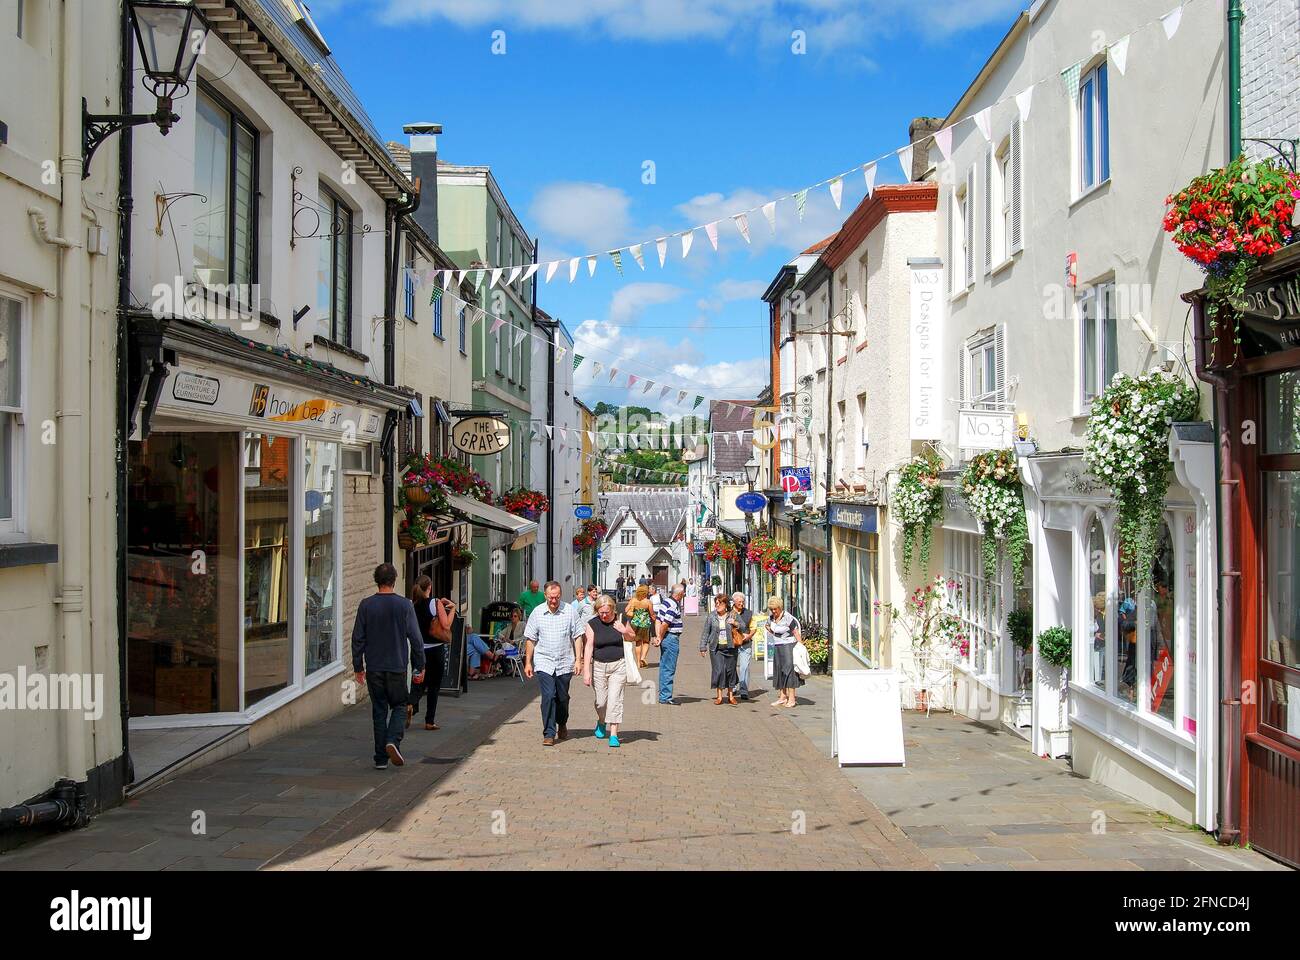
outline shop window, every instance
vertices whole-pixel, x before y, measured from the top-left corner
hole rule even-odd
[[[1082,76],[1079,87],[1076,116],[1079,150],[1078,165],[1079,171],[1078,194],[1082,195],[1107,180],[1110,176],[1108,86],[1107,65],[1103,62]]]
[[[954,531],[945,531],[944,540],[946,578],[957,581],[961,586],[960,599],[952,606],[952,612],[961,620],[970,639],[969,653],[964,665],[979,675],[998,674],[997,646],[1003,627],[1003,591],[1001,581],[985,579],[979,535]]]
[[[24,442],[23,435],[25,385],[23,375],[25,342],[24,329],[26,301],[0,293],[0,532],[11,532],[20,528],[19,491],[21,487]]]
[[[1104,391],[1118,371],[1117,344],[1117,329],[1115,305],[1115,288],[1113,283],[1106,283],[1088,289],[1079,297],[1078,310],[1080,326],[1081,385],[1080,410],[1087,411],[1095,397]]]
[[[1106,686],[1110,625],[1108,609],[1107,572],[1108,567],[1104,528],[1100,517],[1094,516],[1088,532],[1087,555],[1090,613],[1090,627],[1091,641],[1087,648],[1086,680],[1100,691],[1105,692]]]
[[[1175,716],[1177,657],[1175,635],[1177,600],[1176,571],[1174,567],[1173,539],[1168,525],[1162,525],[1159,544],[1154,564],[1152,583],[1144,598],[1146,606],[1145,631],[1147,636],[1146,687],[1146,702],[1147,712],[1161,717],[1173,725]]]
[[[207,287],[231,285],[248,286],[256,281],[257,199],[257,133],[253,127],[207,89],[201,87],[196,103],[194,191],[206,199],[206,203],[195,200],[190,207],[193,229],[193,263],[197,279]],[[249,297],[239,294],[237,300],[253,307]]]
[[[291,684],[293,656],[290,644],[290,571],[293,558],[290,511],[290,491],[294,458],[294,441],[286,437],[252,433],[246,436],[244,479],[244,708],[249,707]]]
[[[492,550],[490,565],[490,579],[489,584],[490,600],[503,600],[507,598],[507,582],[508,562],[505,550],[500,548]]]
[[[1116,680],[1115,689],[1118,699],[1136,707],[1139,679],[1138,646],[1138,596],[1132,573],[1124,571],[1119,567],[1119,558],[1123,550],[1122,544],[1117,543],[1111,559],[1117,570],[1116,615]]]
[[[879,621],[872,606],[877,598],[877,576],[878,553],[874,546],[861,547],[846,543],[843,554],[846,571],[846,603],[848,631],[848,645],[870,669],[881,668]],[[866,542],[874,541],[875,537],[863,537]]]
[[[169,433],[154,431],[147,440],[129,444],[127,578],[127,662],[129,710],[132,717],[239,711],[240,565],[239,559],[240,435],[236,433]],[[252,525],[261,520],[261,506],[248,519]]]
[[[321,312],[328,339],[352,348],[352,319],[353,213],[341,199],[322,184],[319,196],[321,226],[318,232],[324,235],[316,239],[320,246],[318,273],[317,309]]]
[[[1263,454],[1300,453],[1300,371],[1288,371],[1263,378],[1264,396],[1263,408],[1265,421]]]
[[[339,444],[307,439],[304,443],[304,516],[305,608],[304,612],[305,672],[308,676],[338,659],[338,589],[340,504],[337,478],[341,448]]]

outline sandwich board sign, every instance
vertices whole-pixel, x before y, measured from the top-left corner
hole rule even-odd
[[[841,767],[851,765],[905,765],[900,692],[900,676],[896,670],[835,670],[832,675],[832,751]]]

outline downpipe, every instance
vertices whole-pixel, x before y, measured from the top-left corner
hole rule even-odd
[[[11,831],[45,825],[55,825],[62,829],[69,829],[86,825],[89,821],[87,804],[86,785],[75,783],[69,779],[58,780],[48,799],[0,809],[0,831]]]

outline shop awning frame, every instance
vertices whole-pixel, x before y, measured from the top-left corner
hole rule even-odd
[[[497,507],[482,502],[470,497],[448,494],[447,501],[453,513],[464,518],[475,526],[506,534],[511,537],[511,550],[522,549],[536,541],[538,526],[536,522],[523,519]]]

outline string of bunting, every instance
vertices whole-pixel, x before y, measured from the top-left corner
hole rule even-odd
[[[548,285],[566,262],[569,282],[574,283],[585,264],[587,277],[594,277],[599,261],[608,256],[620,276],[624,276],[624,255],[629,253],[643,272],[646,268],[646,251],[652,249],[662,269],[666,265],[672,243],[679,245],[682,260],[693,250],[696,233],[702,230],[715,252],[718,248],[720,226],[728,220],[747,245],[751,243],[750,217],[761,214],[775,236],[778,204],[793,202],[801,222],[810,192],[826,186],[837,210],[841,208],[845,179],[862,174],[868,196],[874,194],[881,164],[896,158],[906,182],[911,180],[914,144],[908,144],[838,174],[756,206],[678,232],[608,250],[540,263],[510,266],[490,266],[457,270],[424,270],[421,275],[441,274],[441,287],[450,287],[454,276],[457,287],[467,275],[474,274],[476,285],[486,278],[489,290],[505,279],[506,284],[529,280],[539,271]],[[986,140],[991,142],[991,116],[993,109],[1015,100],[1022,123],[1029,119],[1034,91],[1040,85],[1056,81],[1056,74],[1031,83],[1020,92],[953,122],[932,135],[945,161],[950,159],[954,129],[967,121],[974,124]],[[1180,26],[1184,8],[1204,0],[1184,0],[1165,14],[1139,25],[1105,47],[1107,56],[1122,76],[1126,74],[1132,37],[1159,22],[1167,40],[1172,41]],[[1059,70],[1059,78],[1070,101],[1077,100],[1081,69],[1099,50]],[[1029,15],[1034,17],[1046,0],[1035,0]],[[1221,6],[1225,0],[1215,0]]]

